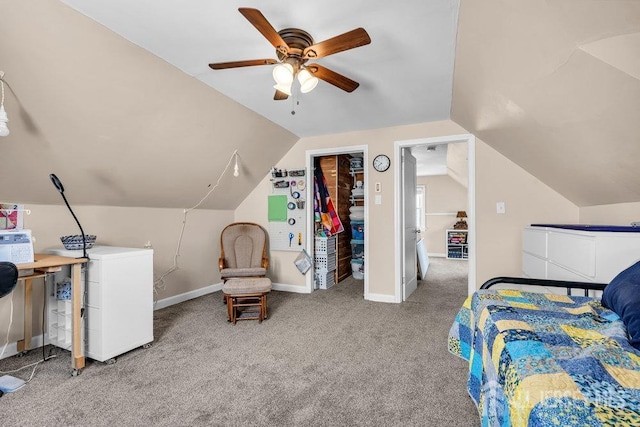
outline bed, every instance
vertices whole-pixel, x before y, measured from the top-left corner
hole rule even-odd
[[[604,289],[602,300],[592,297],[507,289],[489,289],[493,284],[505,282],[536,285],[580,287],[580,283],[512,278],[495,278],[468,298],[458,313],[448,336],[448,351],[470,362],[467,389],[478,409],[482,426],[603,426],[640,425],[640,351],[633,345],[640,346],[640,329],[636,330],[630,316],[636,316],[640,306],[640,262],[634,270],[621,273],[609,285],[583,284],[582,289]]]

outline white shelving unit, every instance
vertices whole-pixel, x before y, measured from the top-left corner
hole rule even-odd
[[[363,167],[350,167],[350,172],[349,172],[353,179],[353,183],[352,194],[350,197],[350,201],[352,205],[359,205],[364,202],[364,187],[360,189],[356,188],[356,183],[358,180],[363,181],[364,169]]]
[[[352,238],[350,242],[351,246],[351,263],[352,275],[355,279],[360,280],[364,279],[364,261],[365,257],[364,248],[364,232],[365,224],[364,219],[351,219],[350,223],[352,234]],[[350,174],[353,178],[353,183],[352,194],[350,197],[351,204],[354,206],[364,206],[365,196],[364,167],[360,165],[356,166],[352,163],[350,170]],[[358,181],[362,183],[361,187],[357,185]]]
[[[89,257],[88,268],[84,269],[81,277],[84,313],[82,335],[84,343],[85,356],[95,360],[112,362],[116,356],[141,346],[146,346],[153,341],[153,250],[104,246],[95,246],[87,251]],[[48,290],[48,303],[47,330],[49,343],[65,349],[71,349],[71,301],[56,299],[56,283],[63,283],[70,273],[67,268],[55,274],[53,289]],[[71,251],[63,249],[50,249],[44,252],[62,256],[77,257],[82,255],[82,251]],[[87,274],[88,289],[85,289],[85,274]]]
[[[468,230],[463,230],[447,229],[446,232],[446,246],[447,250],[446,257],[448,259],[461,259],[468,260]]]
[[[68,350],[71,350],[72,340],[72,319],[71,315],[72,311],[70,300],[56,300],[54,294],[53,298],[49,297],[48,308],[49,306],[48,322],[48,326],[47,330],[49,343],[61,348]]]

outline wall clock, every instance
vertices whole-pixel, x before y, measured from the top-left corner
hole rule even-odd
[[[373,161],[373,166],[375,170],[379,172],[383,172],[389,169],[390,165],[390,160],[388,156],[381,154],[375,157]]]

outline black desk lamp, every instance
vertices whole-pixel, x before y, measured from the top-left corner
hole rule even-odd
[[[77,224],[81,232],[83,243],[83,258],[88,258],[86,250],[86,237],[81,225],[69,204],[64,194],[64,188],[61,182],[57,176],[53,173],[49,175],[52,182],[58,191],[61,195],[67,207],[71,213]]]

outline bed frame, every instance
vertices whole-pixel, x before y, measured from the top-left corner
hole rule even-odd
[[[580,289],[584,290],[584,295],[589,296],[588,294],[589,290],[599,291],[603,291],[607,284],[603,283],[569,281],[545,279],[538,279],[518,277],[495,277],[485,282],[479,289],[488,289],[494,285],[506,283],[511,284],[527,285],[534,286],[552,287],[567,288],[567,295],[571,295],[571,289]]]

